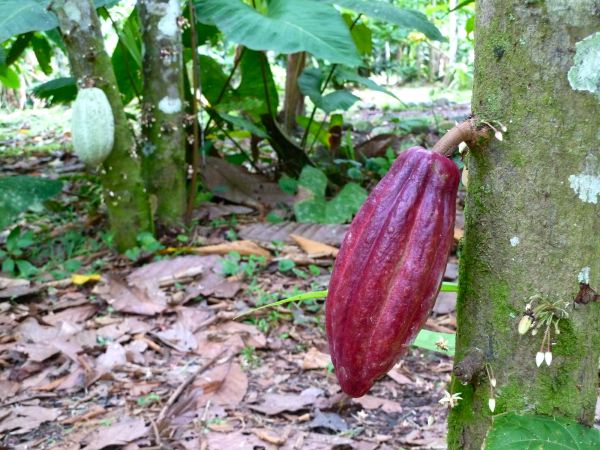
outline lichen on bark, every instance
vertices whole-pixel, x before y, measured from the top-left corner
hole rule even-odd
[[[553,337],[553,361],[551,366],[536,367],[535,356],[540,348],[542,336],[518,335],[517,326],[530,296],[539,294],[554,300],[573,301],[579,290],[579,274],[583,267],[590,267],[589,284],[598,291],[600,287],[600,240],[595,238],[600,232],[600,205],[582,201],[570,186],[569,176],[580,173],[587,157],[600,154],[597,119],[600,115],[600,104],[595,94],[572,90],[568,77],[577,43],[600,28],[597,1],[566,2],[562,1],[478,0],[477,7],[473,112],[483,120],[500,122],[509,127],[502,142],[493,141],[472,150],[469,159],[469,183],[465,209],[465,236],[460,255],[460,289],[457,310],[458,327],[456,361],[460,362],[472,348],[482,349],[497,379],[495,413],[489,411],[490,386],[484,371],[466,386],[453,379],[452,392],[461,392],[463,400],[450,412],[448,442],[449,449],[480,449],[492,422],[492,415],[510,411],[568,417],[589,425],[593,422],[597,391],[597,366],[600,353],[600,304],[577,305],[560,324],[560,334]]]
[[[184,110],[183,103],[183,65],[181,31],[178,20],[181,13],[179,0],[145,0],[138,3],[143,34],[144,50],[144,80],[142,128],[143,132],[142,157],[144,178],[149,192],[156,200],[155,218],[158,224],[170,227],[179,227],[183,225],[186,199],[186,178]]]

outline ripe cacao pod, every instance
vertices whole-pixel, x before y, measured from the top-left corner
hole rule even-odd
[[[343,391],[354,397],[363,396],[376,380],[388,372],[408,348],[430,313],[439,290],[453,239],[456,199],[460,175],[455,163],[443,155],[418,147],[413,147],[399,155],[388,173],[373,190],[353,220],[336,259],[326,301],[326,331],[335,372]]]
[[[75,154],[89,167],[97,167],[106,159],[112,150],[114,142],[115,127],[113,113],[109,102],[104,92],[98,88],[93,87],[89,88],[83,88],[79,90],[72,109],[72,142]]]

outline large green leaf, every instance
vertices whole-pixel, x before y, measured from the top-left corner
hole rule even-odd
[[[198,21],[216,25],[229,39],[255,50],[269,50],[286,54],[303,51],[311,52],[316,57],[332,62],[355,66],[360,65],[360,59],[347,27],[338,12],[330,5],[314,0],[271,0],[266,14],[262,14],[239,0],[195,0],[199,13]]]
[[[44,31],[54,28],[58,25],[56,17],[53,13],[48,10],[49,0],[0,0],[0,10],[2,14],[0,18],[0,43],[13,36],[32,31]],[[114,0],[96,0],[94,4],[98,7],[116,3]]]
[[[511,412],[507,414],[495,417],[492,427],[486,439],[485,450],[492,450],[529,450],[533,449],[556,450],[591,450],[600,448],[600,431],[592,428],[586,427],[574,421],[558,417],[523,415]]]
[[[68,103],[75,100],[77,93],[76,79],[72,77],[66,77],[62,78],[59,78],[46,82],[35,87],[32,91],[35,96],[42,99],[46,99],[47,103],[51,105],[59,103]]]
[[[53,180],[30,176],[9,176],[0,178],[0,230],[4,229],[12,223],[18,216],[22,212],[30,207],[43,201],[59,193],[62,188],[62,182],[57,180]]]
[[[396,7],[392,4],[374,0],[315,0],[322,3],[335,4],[371,17],[395,24],[403,28],[416,30],[421,32],[431,39],[442,41],[444,38],[438,28],[432,23],[427,18],[424,14],[418,11]]]
[[[356,83],[368,88],[372,90],[383,92],[391,96],[400,101],[400,99],[390,91],[368,78],[360,76],[354,68],[350,68],[341,66],[337,66],[335,70],[334,75],[335,79],[339,82],[347,81]]]
[[[219,63],[212,58],[206,55],[199,55],[200,77],[202,88],[202,94],[213,107],[220,102],[231,101],[231,96],[226,89],[226,94],[219,99],[220,94],[227,80],[227,75],[223,72],[222,67]]]
[[[326,216],[324,220],[324,223],[336,224],[349,222],[363,204],[367,197],[367,191],[362,187],[355,183],[347,183],[342,189],[333,199],[326,204]]]
[[[31,31],[41,31],[50,29],[57,26],[56,17],[46,9],[46,2],[38,0],[0,0],[0,11],[2,11],[2,18],[0,18],[0,43],[13,36]]]
[[[251,113],[258,118],[262,114],[268,113],[265,95],[265,89],[263,79],[263,70],[267,86],[271,111],[276,113],[278,105],[278,95],[269,63],[264,53],[252,50],[246,49],[240,63],[240,69],[242,77],[239,87],[236,90],[236,94],[243,98],[254,98],[260,100],[260,107],[247,112]]]
[[[141,29],[138,12],[134,10],[124,23],[122,28],[119,32],[119,40],[112,54],[111,59],[118,86],[123,98],[123,102],[127,104],[138,94],[142,93],[142,64],[141,49],[142,45],[140,35]]]
[[[359,98],[355,96],[347,90],[340,90],[334,91],[326,95],[322,95],[321,90],[324,78],[322,71],[318,68],[306,68],[298,79],[298,85],[302,93],[308,96],[312,100],[313,104],[327,113],[330,113],[336,110],[346,110],[352,106]]]
[[[46,37],[36,32],[32,37],[31,45],[39,65],[42,70],[44,74],[48,75],[52,73],[51,58],[52,60],[53,52],[50,43]]]

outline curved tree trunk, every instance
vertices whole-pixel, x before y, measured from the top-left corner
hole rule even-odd
[[[143,140],[142,149],[143,175],[150,194],[156,201],[155,219],[159,225],[170,226],[183,226],[186,201],[186,176],[184,115],[183,74],[181,31],[178,21],[181,11],[179,0],[140,0],[138,4],[143,32],[144,52],[144,89],[142,111]]]
[[[77,78],[79,87],[90,83],[104,91],[112,108],[115,121],[115,136],[113,150],[105,161],[100,174],[111,227],[114,233],[116,246],[121,251],[136,245],[136,237],[139,232],[152,230],[152,223],[149,202],[142,178],[134,137],[126,118],[111,61],[105,50],[99,20],[91,0],[56,0],[50,5],[58,18],[60,30],[67,50],[72,73]]]
[[[598,93],[579,91],[583,86],[576,80],[570,83],[568,73],[574,62],[576,43],[600,30],[599,4],[597,0],[563,1],[478,0],[476,35],[473,110],[477,118],[491,122],[497,120],[508,127],[503,142],[493,141],[484,148],[472,149],[469,159],[469,182],[465,213],[465,238],[461,250],[460,294],[457,309],[458,328],[455,373],[469,371],[467,355],[482,354],[498,381],[495,391],[496,405],[494,414],[487,405],[492,390],[484,369],[475,366],[475,375],[464,386],[455,375],[452,388],[464,398],[450,413],[448,444],[451,449],[480,449],[493,420],[493,415],[510,411],[570,418],[589,425],[593,423],[596,402],[600,348],[600,303],[573,304],[583,282],[600,291],[600,136],[599,131],[600,103]],[[560,334],[551,333],[552,364],[536,367],[536,353],[540,351],[544,333],[518,335],[517,326],[529,300],[534,295],[568,304],[569,317],[559,321]],[[590,67],[600,68],[600,61],[589,60]]]

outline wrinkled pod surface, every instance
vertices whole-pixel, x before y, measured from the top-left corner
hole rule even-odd
[[[460,173],[454,162],[442,155],[419,147],[413,147],[400,154],[385,177],[379,182],[353,220],[336,259],[326,301],[326,331],[335,372],[343,391],[354,398],[364,395],[378,378],[386,374],[406,351],[430,314],[441,284],[453,238],[456,199]]]

